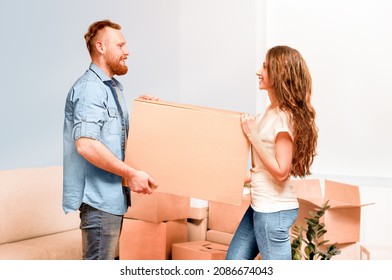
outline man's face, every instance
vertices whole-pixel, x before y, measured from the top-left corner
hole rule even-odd
[[[126,42],[120,30],[113,29],[108,27],[104,35],[104,40],[105,50],[104,55],[108,69],[113,75],[123,75],[127,73],[128,69],[127,64],[126,66],[125,61],[128,57],[129,53],[126,47]]]

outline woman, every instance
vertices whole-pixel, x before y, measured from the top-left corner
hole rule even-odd
[[[256,73],[259,78],[259,90],[267,90],[270,103],[263,116],[254,117],[246,114],[242,116],[241,121],[243,130],[252,145],[252,166],[248,180],[251,180],[251,203],[237,229],[229,248],[226,259],[254,259],[259,252],[264,260],[291,260],[290,229],[298,215],[298,202],[294,191],[289,182],[289,176],[296,176],[303,177],[310,174],[310,168],[315,155],[317,140],[317,128],[315,124],[315,111],[311,104],[312,80],[307,66],[299,51],[286,46],[275,46],[268,51],[261,69]]]

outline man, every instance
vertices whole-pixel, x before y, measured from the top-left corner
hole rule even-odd
[[[143,171],[136,170],[124,163],[125,147],[129,128],[128,113],[125,104],[122,84],[112,76],[127,74],[128,68],[125,63],[129,53],[119,25],[108,20],[103,20],[91,24],[85,36],[86,43],[91,59],[90,67],[75,83],[70,90],[66,99],[64,124],[63,187],[63,208],[66,213],[80,209],[83,259],[115,259],[124,214],[130,204],[129,199],[130,190],[138,193],[151,194],[152,188],[156,188],[158,184],[150,175]],[[149,96],[145,96],[141,98],[155,99]]]

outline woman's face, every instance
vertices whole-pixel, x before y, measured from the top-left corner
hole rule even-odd
[[[256,73],[259,79],[259,89],[262,90],[267,90],[267,92],[270,88],[269,79],[267,71],[267,66],[266,62],[263,62],[262,67]]]

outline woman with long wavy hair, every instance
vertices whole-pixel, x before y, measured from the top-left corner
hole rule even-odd
[[[263,64],[260,70],[256,73],[259,79],[259,89],[268,91],[270,104],[263,115],[253,116],[246,114],[242,116],[241,121],[243,130],[251,144],[252,160],[252,166],[247,180],[251,182],[251,202],[231,242],[226,259],[254,259],[259,252],[263,260],[291,259],[290,230],[298,215],[298,203],[296,195],[289,181],[290,176],[301,177],[311,174],[310,169],[316,154],[318,131],[315,121],[315,111],[311,103],[312,81],[308,67],[301,54],[296,50],[287,46],[277,46],[268,50]]]

